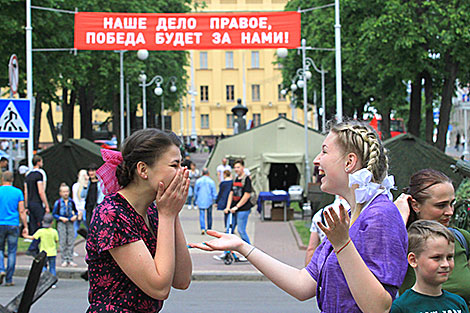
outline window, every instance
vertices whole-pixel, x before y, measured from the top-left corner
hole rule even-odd
[[[225,67],[228,68],[234,68],[233,55],[233,51],[227,51],[225,54]]]
[[[201,129],[208,129],[209,127],[209,115],[207,114],[201,114]]]
[[[208,61],[207,57],[208,55],[206,51],[202,51],[204,52],[200,52],[200,69],[207,69],[208,67]]]
[[[227,114],[226,116],[226,120],[227,124],[226,127],[230,129],[234,128],[233,127],[234,118],[234,114]]]
[[[261,114],[257,113],[255,114],[253,114],[253,127],[259,126],[261,123]]]
[[[252,51],[251,54],[251,67],[254,68],[258,68],[260,67],[259,58],[259,51]]]
[[[201,101],[205,101],[205,102],[209,100],[208,90],[209,86],[200,86],[200,99]]]
[[[258,84],[253,84],[252,86],[251,84],[252,97],[252,101],[260,101],[260,85]]]
[[[282,94],[283,86],[283,84],[278,84],[278,101],[285,101],[286,99],[286,98],[285,94]]]
[[[234,85],[226,85],[226,100],[229,101],[234,101]]]
[[[278,115],[279,117],[283,117],[286,118],[286,113],[279,113]]]

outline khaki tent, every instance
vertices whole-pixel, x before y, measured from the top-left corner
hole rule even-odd
[[[221,162],[222,158],[226,158],[233,162],[236,159],[240,158],[244,160],[246,168],[250,170],[256,192],[278,189],[286,190],[291,185],[300,185],[305,189],[305,137],[304,126],[282,117],[280,117],[270,122],[266,123],[240,134],[221,140],[217,143],[205,165],[209,170],[211,177],[218,183],[216,168]],[[308,136],[309,161],[311,173],[313,173],[313,160],[320,151],[325,136],[313,129],[308,129]]]
[[[410,176],[414,173],[422,169],[428,168],[432,168],[443,172],[453,180],[454,187],[458,187],[462,180],[462,176],[453,172],[449,166],[455,164],[456,160],[446,154],[433,146],[418,138],[408,133],[399,135],[384,142],[385,147],[389,150],[389,173],[394,175],[397,188],[393,193],[395,197],[401,193],[403,188],[408,185]]]

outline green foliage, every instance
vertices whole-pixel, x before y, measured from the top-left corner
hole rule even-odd
[[[93,107],[112,112],[115,104],[119,102],[119,54],[112,51],[78,51],[77,55],[67,52],[33,52],[33,90],[36,97],[40,96],[42,102],[54,101],[58,103],[62,101],[58,96],[62,88],[77,90],[85,88],[87,96],[91,99]],[[184,68],[187,64],[186,53],[181,51],[151,51],[146,61],[139,61],[135,52],[131,51],[124,55],[124,71],[126,79],[130,85],[130,97],[131,109],[135,111],[142,98],[142,89],[139,85],[138,77],[141,70],[144,70],[149,78],[160,74],[165,80],[165,108],[175,109],[179,107],[178,100],[186,93],[186,72]],[[0,0],[0,64],[5,64],[4,71],[0,71],[0,87],[8,87],[8,72],[6,68],[10,55],[14,53],[18,55],[20,67],[20,89],[24,95],[26,87],[25,27],[25,2],[17,0]],[[59,9],[98,12],[180,13],[189,11],[190,0],[150,0],[146,1],[130,0],[85,0],[81,1],[63,0],[35,0],[33,5]],[[33,40],[33,48],[73,48],[74,40],[74,15],[33,9],[32,14]],[[160,99],[155,96],[153,92],[147,92],[149,111],[160,112]],[[169,93],[169,76],[176,76],[177,93]]]
[[[467,178],[465,178],[461,183],[458,188],[456,192],[456,201],[469,200],[470,200],[470,180]]]
[[[470,43],[470,30],[465,12],[470,11],[470,2],[453,0],[447,1],[432,0],[426,1],[380,0],[340,0],[343,101],[343,113],[351,117],[354,111],[362,113],[366,104],[374,106],[380,113],[392,110],[407,115],[406,86],[404,82],[413,81],[420,73],[429,72],[432,78],[434,99],[439,100],[446,79],[452,79],[446,69],[451,64],[459,64],[457,78],[464,85],[470,80],[469,73],[463,65],[470,63],[470,51],[467,47]],[[334,48],[334,7],[302,13],[302,38],[307,38],[307,46],[326,48]],[[327,117],[331,118],[335,111],[335,52],[308,51],[307,55],[313,59],[319,67],[322,63],[326,70]],[[291,49],[287,58],[281,61],[283,68],[284,85],[289,87],[291,78],[297,68],[301,67],[301,56]],[[290,0],[286,6],[285,10],[295,10],[321,6],[332,2],[324,0]],[[313,89],[320,90],[320,76],[313,72],[313,78],[308,87],[309,102],[312,103]]]

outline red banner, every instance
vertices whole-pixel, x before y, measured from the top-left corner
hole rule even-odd
[[[81,50],[136,50],[140,49],[155,50],[182,50],[239,49],[294,48],[300,46],[300,12],[277,12],[220,13],[216,14],[209,13],[173,14],[123,13],[106,13],[80,12],[75,15],[75,48]]]

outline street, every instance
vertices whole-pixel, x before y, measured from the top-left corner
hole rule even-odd
[[[259,313],[268,312],[272,313],[299,312],[314,313],[318,312],[315,299],[301,302],[288,295],[269,282],[220,281],[216,282],[194,281],[187,291],[172,290],[170,297],[165,303],[162,312],[169,313],[203,313],[226,313],[230,312]],[[86,311],[88,304],[87,299],[88,283],[82,280],[73,280],[63,279],[58,282],[56,289],[51,289],[36,303],[31,308],[31,313],[82,313]],[[15,278],[16,286],[12,287],[0,286],[0,303],[5,306],[23,287],[25,283],[25,278]]]

